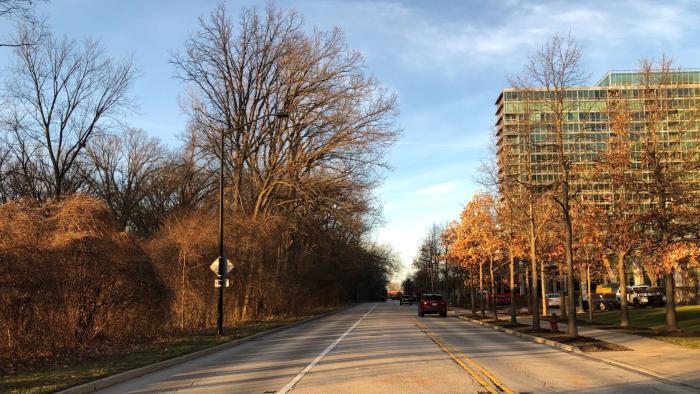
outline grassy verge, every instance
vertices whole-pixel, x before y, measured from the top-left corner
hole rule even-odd
[[[303,316],[261,321],[248,322],[238,326],[226,328],[226,336],[219,337],[213,332],[209,332],[176,339],[163,343],[142,347],[137,350],[103,356],[87,361],[82,361],[18,372],[0,379],[0,393],[50,393],[108,376],[186,354],[248,336],[264,331],[289,324],[310,316]],[[329,312],[335,309],[319,310],[316,314]]]
[[[520,324],[511,324],[509,319],[502,319],[496,320],[491,317],[481,318],[482,317],[467,316],[471,318],[477,319],[483,322],[511,329],[522,333],[547,339],[573,346],[578,348],[585,352],[608,351],[626,351],[631,349],[624,346],[590,337],[580,336],[573,338],[569,337],[564,333],[560,331],[554,332],[548,329],[532,329],[530,325]],[[543,324],[547,324],[546,320]]]
[[[623,330],[618,327],[620,315],[620,310],[593,313],[594,324],[595,328],[616,330],[627,333],[647,336],[659,340],[672,343],[690,348],[700,349],[700,305],[677,306],[677,317],[681,332],[670,333],[665,331],[665,308],[645,308],[641,309],[629,308],[631,327]],[[589,325],[587,314],[579,314],[579,318],[582,324]]]

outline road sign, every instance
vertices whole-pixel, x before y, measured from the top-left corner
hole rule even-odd
[[[219,274],[219,259],[217,258],[210,266],[210,268],[214,273]],[[229,260],[227,258],[226,270],[226,274],[228,274],[234,267],[233,263]]]
[[[221,280],[217,278],[214,283],[214,287],[217,288],[221,287]],[[225,287],[229,287],[230,285],[229,279],[226,279],[225,286]]]

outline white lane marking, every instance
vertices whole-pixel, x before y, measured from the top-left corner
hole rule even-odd
[[[366,313],[338,338],[324,350],[309,364],[298,374],[281,389],[282,390],[277,391],[277,394],[285,394],[292,390],[295,385],[301,380],[306,373],[307,373],[319,362],[346,336],[368,315],[376,308],[377,304],[376,304]]]

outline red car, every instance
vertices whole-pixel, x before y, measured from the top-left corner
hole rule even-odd
[[[424,294],[419,305],[419,309],[418,313],[421,318],[427,313],[433,313],[440,314],[440,316],[445,317],[447,316],[447,305],[442,296],[438,294]]]

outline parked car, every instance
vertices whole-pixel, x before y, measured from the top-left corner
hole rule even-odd
[[[403,295],[400,300],[400,305],[407,304],[412,305],[413,301],[413,296],[411,295]]]
[[[590,298],[591,300],[591,305],[593,305],[593,309],[603,311],[616,309],[620,309],[620,302],[617,297],[615,293],[592,293]],[[582,302],[584,311],[588,311],[589,306],[589,302],[588,297],[584,297]]]
[[[497,293],[495,297],[496,301],[496,305],[501,306],[510,305],[511,299],[510,292],[504,292],[502,293]],[[527,301],[524,295],[520,295],[519,293],[516,293],[516,302],[520,305],[524,305]],[[493,296],[489,292],[486,296],[490,303],[492,297]]]
[[[438,314],[443,317],[447,317],[447,304],[441,295],[437,294],[424,294],[421,299],[419,306],[418,316],[422,317],[427,313],[429,314],[432,313]]]
[[[545,299],[547,307],[560,307],[561,305],[561,298],[559,293],[549,293],[545,295]]]
[[[627,297],[629,302],[635,307],[658,306],[665,306],[666,298],[663,289],[646,285],[639,286],[634,286],[628,289],[628,293]]]

